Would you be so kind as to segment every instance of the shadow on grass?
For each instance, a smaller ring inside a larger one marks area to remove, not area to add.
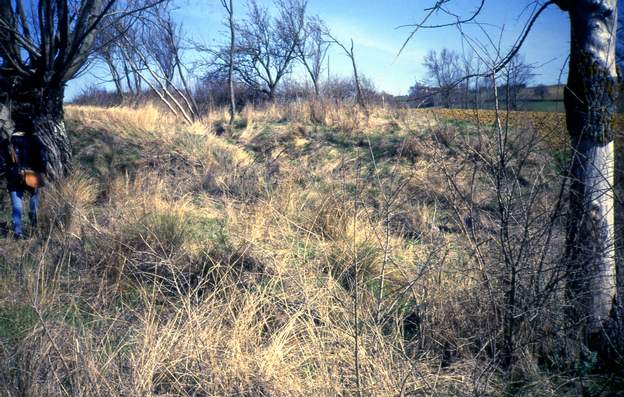
[[[8,237],[10,228],[8,222],[4,221],[0,221],[0,238],[6,238]]]

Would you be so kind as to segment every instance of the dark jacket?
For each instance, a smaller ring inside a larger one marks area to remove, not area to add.
[[[45,146],[36,135],[13,135],[11,138],[3,140],[0,144],[0,172],[5,174],[7,181],[7,189],[12,190],[19,188],[26,188],[22,185],[20,173],[21,169],[30,169],[40,173],[45,174],[47,165],[47,154]],[[17,156],[18,164],[13,164],[9,147],[9,139],[11,140]]]

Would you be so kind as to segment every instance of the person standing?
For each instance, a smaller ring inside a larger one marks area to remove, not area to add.
[[[7,182],[7,188],[11,199],[12,215],[12,228],[15,239],[24,239],[22,224],[23,201],[25,192],[29,194],[29,218],[32,228],[37,227],[37,214],[39,202],[39,192],[43,184],[43,176],[46,172],[47,164],[47,154],[45,146],[33,132],[35,127],[30,119],[15,120],[15,132],[8,138],[0,142],[0,168],[4,172]]]

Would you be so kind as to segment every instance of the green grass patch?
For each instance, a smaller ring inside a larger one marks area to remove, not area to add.
[[[469,127],[470,123],[466,121],[462,120],[454,119],[449,119],[443,118],[445,119],[441,119],[442,124],[448,126],[457,128],[461,129],[465,129]]]
[[[6,341],[9,345],[15,345],[27,333],[35,327],[39,320],[37,313],[31,305],[16,305],[18,306],[5,307],[0,309],[0,340]]]

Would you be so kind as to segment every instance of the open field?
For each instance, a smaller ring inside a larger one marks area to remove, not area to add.
[[[518,107],[521,111],[534,112],[564,112],[565,110],[564,104],[562,100],[519,100]],[[495,105],[493,102],[486,102],[483,107],[490,109],[494,109]],[[504,102],[499,105],[503,108],[506,106]]]
[[[538,131],[541,138],[556,150],[566,149],[569,144],[569,139],[567,131],[565,113],[561,112],[539,111],[515,111],[507,112],[501,110],[499,119],[503,126],[508,125],[512,128],[526,129]],[[496,123],[496,113],[494,110],[480,109],[447,109],[437,108],[435,109],[421,109],[416,111],[440,121],[448,123],[462,123],[486,127],[490,127]],[[620,112],[616,121],[616,136],[621,138],[624,131],[624,118]]]
[[[567,341],[560,331],[563,298],[556,263],[562,247],[562,222],[552,213],[562,168],[553,145],[564,151],[562,118],[556,114],[512,114],[511,129],[493,129],[492,113],[473,115],[468,111],[401,111],[373,109],[368,120],[354,107],[316,109],[304,104],[262,109],[245,108],[233,127],[225,126],[226,112],[209,113],[201,123],[182,125],[155,107],[123,108],[68,107],[66,117],[74,148],[75,171],[69,179],[44,191],[41,227],[27,242],[4,240],[0,246],[0,395],[57,396],[327,396],[360,394],[367,396],[546,396],[577,395],[578,379],[561,363]],[[532,245],[518,257],[515,326],[505,335],[510,272],[498,248],[501,242],[515,252],[520,243]],[[589,390],[618,390],[618,379],[600,374],[589,366],[581,379]],[[511,154],[503,169],[496,169],[497,148],[502,131]],[[502,369],[505,348],[512,353],[511,371]],[[504,195],[495,188],[501,177],[510,182]],[[512,215],[507,226],[501,227],[500,208]],[[547,240],[540,226],[550,224],[554,231]],[[500,230],[508,230],[508,240],[500,240]]]
[[[566,127],[565,113],[554,112],[520,111],[505,112],[501,111],[499,119],[503,126],[507,124],[513,128],[519,128],[539,131],[540,137],[553,147],[560,149],[567,146],[569,140]],[[429,113],[435,118],[452,122],[459,121],[474,125],[481,125],[485,127],[490,127],[497,122],[495,110],[477,109],[423,109],[418,112]]]

